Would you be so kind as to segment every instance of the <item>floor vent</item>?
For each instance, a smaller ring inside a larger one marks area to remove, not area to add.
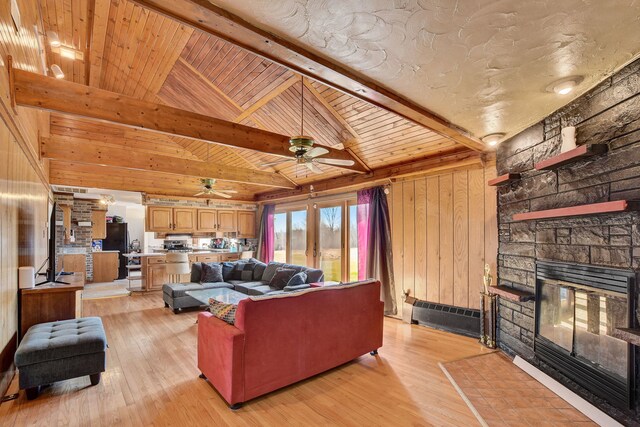
[[[417,323],[423,325],[446,331],[468,336],[472,337],[479,338],[480,322],[480,311],[475,309],[470,309],[418,300],[414,304],[413,309],[412,320]]]

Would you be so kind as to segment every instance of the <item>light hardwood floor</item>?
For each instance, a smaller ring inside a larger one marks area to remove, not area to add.
[[[338,368],[249,402],[239,411],[230,411],[223,400],[207,382],[198,378],[196,362],[197,312],[189,312],[176,315],[164,308],[160,293],[84,301],[84,316],[102,316],[109,342],[107,369],[99,386],[90,387],[88,377],[61,382],[46,389],[37,400],[28,401],[22,392],[19,399],[0,405],[0,426],[48,425],[234,425],[478,425],[475,418],[438,367],[438,362],[454,360],[486,352],[475,340],[414,325],[408,325],[394,319],[385,319],[384,344],[378,357],[366,355]],[[9,392],[18,390],[17,376],[12,383]]]

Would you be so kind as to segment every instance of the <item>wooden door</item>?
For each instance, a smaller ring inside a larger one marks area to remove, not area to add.
[[[237,232],[236,223],[236,211],[230,210],[217,210],[218,222],[218,227],[217,231],[226,232]]]
[[[183,232],[194,232],[196,228],[195,214],[195,210],[191,208],[173,208],[173,230]]]
[[[153,232],[167,232],[172,231],[173,223],[173,208],[167,207],[149,206],[147,209],[147,227],[146,231]]]
[[[208,209],[197,209],[197,231],[202,232],[215,232],[217,229],[218,220],[217,211]]]
[[[238,238],[256,238],[256,215],[255,211],[237,211],[237,228]]]
[[[106,211],[102,210],[93,210],[92,213],[92,240],[100,240],[105,239],[107,235],[106,220]]]

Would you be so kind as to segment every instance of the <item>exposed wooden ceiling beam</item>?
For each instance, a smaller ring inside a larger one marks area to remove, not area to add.
[[[80,116],[145,129],[151,131],[190,138],[282,156],[291,157],[289,149],[289,137],[255,128],[210,117],[184,110],[137,99],[123,95],[62,80],[56,79],[17,69],[11,69],[14,85],[13,91],[17,105],[37,108]],[[325,157],[355,161],[354,165],[343,168],[364,173],[364,168],[348,152],[325,147],[329,152]]]
[[[135,150],[115,150],[111,147],[104,147],[99,144],[82,141],[76,141],[62,137],[40,138],[41,157],[48,159],[109,166],[121,168],[165,173],[202,178],[212,178],[225,181],[253,184],[263,186],[294,189],[296,187],[281,175],[251,169],[247,169],[212,163],[181,159],[175,157],[139,152]]]
[[[259,28],[206,0],[133,0],[135,3],[196,29],[223,39],[262,57],[352,96],[365,101],[429,128],[436,132],[476,151],[487,151],[488,147],[464,131],[434,113],[411,102],[370,80],[362,75],[337,64],[326,58],[308,51],[298,45]]]
[[[376,169],[366,174],[354,174],[344,175],[303,185],[294,190],[283,191],[279,190],[256,195],[256,201],[270,201],[339,189],[345,189],[356,186],[361,186],[368,183],[372,184],[383,180],[451,169],[468,166],[472,164],[479,164],[483,162],[484,155],[464,147],[445,154],[436,155],[414,161],[395,165],[391,165]]]

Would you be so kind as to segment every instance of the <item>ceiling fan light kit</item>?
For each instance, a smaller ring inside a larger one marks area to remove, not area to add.
[[[216,181],[215,179],[206,178],[200,180],[202,185],[202,191],[194,195],[194,197],[205,195],[212,195],[228,199],[232,197],[230,194],[234,194],[238,192],[234,190],[213,189],[214,185],[215,185]]]

